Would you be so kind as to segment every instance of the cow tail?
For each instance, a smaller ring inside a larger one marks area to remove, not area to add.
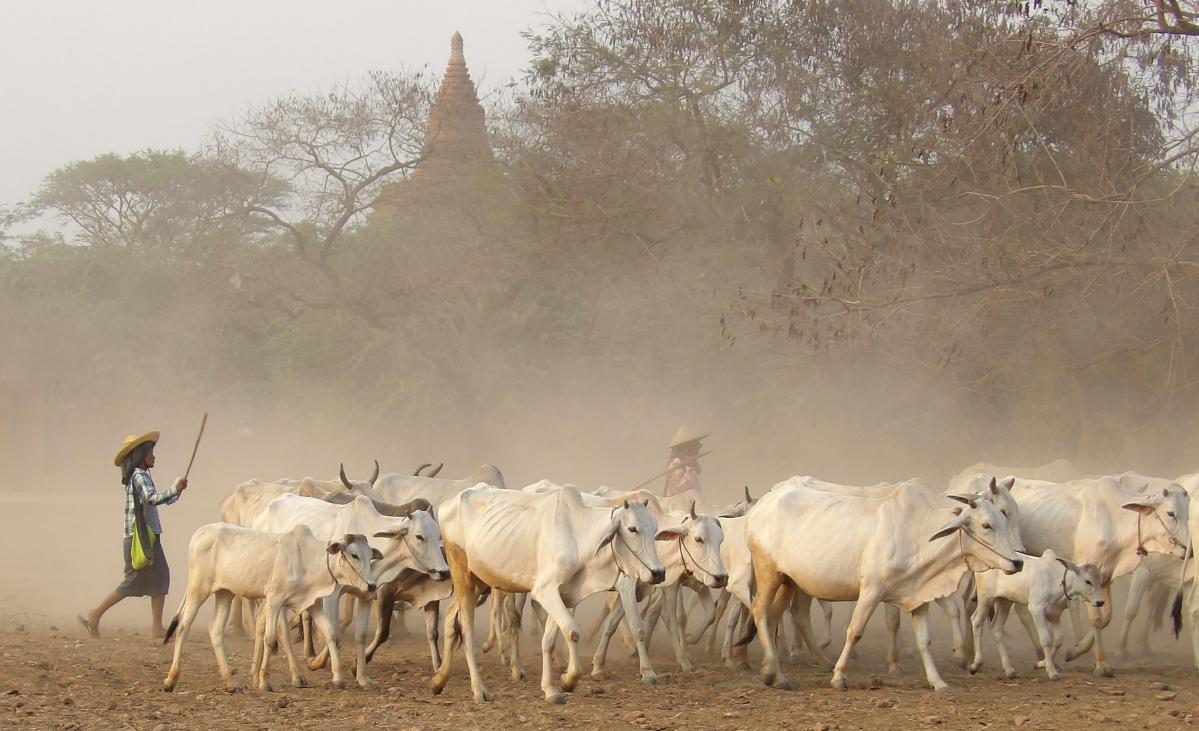
[[[453,613],[453,620],[450,631],[451,633],[450,637],[452,649],[456,649],[462,644],[464,637],[463,628],[461,622],[461,614],[455,601],[448,610]]]
[[[741,638],[736,641],[735,646],[740,647],[746,646],[756,637],[757,629],[752,613],[752,606],[756,598],[757,591],[756,584],[756,572],[753,566],[751,552],[751,575],[755,580],[750,582],[750,596],[751,608],[742,610],[749,613],[747,624],[745,631]]]
[[[1182,625],[1183,590],[1181,586],[1177,591],[1175,595],[1171,612],[1172,624],[1173,633],[1176,639],[1179,637]]]
[[[177,630],[180,620],[180,616],[184,607],[182,605],[180,608],[171,620],[166,630],[163,641],[164,645],[169,644],[172,640]]]

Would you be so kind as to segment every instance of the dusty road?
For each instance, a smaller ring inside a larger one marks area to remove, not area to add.
[[[172,696],[158,690],[170,662],[170,648],[152,642],[141,633],[111,625],[100,640],[87,639],[74,624],[21,614],[0,617],[0,727],[48,729],[254,729],[313,728],[467,729],[482,728],[744,728],[877,729],[908,728],[1083,728],[1118,725],[1131,728],[1172,727],[1191,723],[1199,698],[1193,674],[1179,648],[1171,647],[1168,658],[1120,664],[1117,678],[1096,680],[1079,662],[1067,666],[1062,682],[1052,683],[1031,670],[1015,681],[999,681],[993,661],[974,678],[939,653],[939,665],[953,689],[941,695],[926,690],[915,657],[906,657],[903,677],[886,678],[876,641],[863,651],[852,677],[858,688],[841,693],[827,687],[828,674],[800,662],[785,665],[796,691],[782,692],[760,686],[756,673],[727,671],[697,650],[701,671],[690,677],[676,671],[666,647],[655,648],[654,659],[663,680],[657,688],[637,683],[634,664],[613,655],[610,679],[598,683],[586,677],[564,707],[544,703],[533,672],[525,683],[513,684],[493,654],[484,657],[483,666],[495,702],[477,707],[471,700],[464,665],[459,661],[445,694],[436,698],[428,692],[429,664],[421,642],[413,637],[383,648],[371,668],[379,688],[335,691],[324,672],[308,673],[314,688],[287,688],[284,659],[275,659],[275,678],[284,688],[272,694],[254,692],[226,693],[222,689],[204,629],[198,626],[189,639],[180,686]],[[243,681],[248,668],[249,643],[229,641],[230,658]],[[532,640],[526,635],[526,669],[536,671],[539,658]],[[1030,666],[1025,653],[1018,655],[1021,668]]]

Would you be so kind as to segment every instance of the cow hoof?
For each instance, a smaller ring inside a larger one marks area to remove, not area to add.
[[[511,680],[514,682],[520,682],[526,680],[526,675],[524,670],[519,668],[513,667],[511,674]]]
[[[970,674],[973,675],[977,673],[981,666],[981,663],[972,663],[969,668]]]
[[[1060,681],[1061,677],[1060,673],[1052,673],[1047,676],[1050,681]]]
[[[1042,659],[1036,662],[1034,666],[1034,669],[1044,669],[1045,665],[1045,661]]]
[[[489,692],[485,690],[474,693],[474,701],[478,704],[491,702],[492,698]]]
[[[173,692],[175,685],[164,682],[161,687],[162,691],[169,693]]]
[[[1081,655],[1081,653],[1075,655],[1074,649],[1072,648],[1066,651],[1065,658],[1067,662],[1072,661]]]
[[[561,677],[561,687],[563,691],[570,692],[574,690],[580,680],[580,676],[577,672],[573,674],[568,674]]]
[[[657,685],[658,679],[655,673],[646,673],[641,676],[641,681],[643,684],[652,686]]]
[[[686,673],[696,673],[697,669],[696,665],[692,662],[688,662],[680,666],[682,671]]]
[[[605,670],[593,670],[590,674],[591,679],[598,681],[606,680],[608,676]]]
[[[225,686],[225,692],[229,694],[233,694],[238,693],[242,691],[242,686],[235,684]]]
[[[264,682],[259,684],[259,691],[267,693],[272,693],[274,690],[270,683]]]
[[[493,638],[489,638],[482,644],[481,649],[483,653],[488,653],[495,646],[495,642]]]
[[[1114,672],[1111,667],[1105,664],[1106,665],[1099,666],[1094,669],[1093,674],[1097,677],[1102,677],[1109,678],[1114,677]]]
[[[793,688],[787,679],[781,678],[776,681],[774,687],[779,690],[789,691]]]
[[[560,693],[556,693],[547,696],[546,700],[550,703],[556,705],[564,705],[566,702],[565,696]]]
[[[898,677],[903,675],[903,671],[902,666],[897,663],[888,666],[888,674],[892,677]],[[823,669],[828,670],[832,668],[830,668],[826,667]]]
[[[293,687],[302,688],[306,688],[310,686],[305,676],[299,676],[294,679],[292,683]]]
[[[948,691],[951,687],[946,683],[942,681],[941,682],[933,684],[933,688],[934,692],[940,693]]]
[[[734,669],[745,671],[751,671],[752,667],[748,661],[742,661],[734,665]]]
[[[342,680],[332,680],[332,686],[337,689],[342,690],[346,689],[347,685],[346,681]]]
[[[847,690],[849,686],[847,679],[843,676],[834,675],[834,676],[830,683],[832,688],[836,690]]]
[[[1013,680],[1017,678],[1018,674],[1013,670],[1005,671],[1005,678],[1008,680]]]

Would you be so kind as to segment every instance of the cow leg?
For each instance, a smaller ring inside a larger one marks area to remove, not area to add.
[[[389,582],[379,587],[373,605],[373,609],[376,621],[376,632],[372,641],[365,651],[365,660],[370,662],[378,648],[389,638],[396,604],[397,590],[396,582]]]
[[[981,635],[983,627],[992,606],[992,599],[980,594],[978,598],[978,602],[974,612],[971,617],[971,627],[973,639],[973,658],[968,669],[971,674],[975,674],[981,668],[983,660]]]
[[[745,651],[745,646],[734,646],[738,627],[744,624],[743,620],[746,616],[745,607],[739,603],[727,609],[724,624],[724,637],[722,641],[721,658],[725,666],[733,669],[750,670]]]
[[[520,652],[520,633],[522,616],[516,600],[516,594],[509,594],[503,606],[502,621],[503,633],[500,637],[501,655],[507,657],[507,663],[510,669],[510,677],[513,682],[523,681],[526,677]]]
[[[721,620],[724,616],[728,608],[730,593],[726,590],[720,590],[715,603],[711,631],[705,646],[705,650],[709,655],[714,654],[716,642],[719,638],[719,629],[721,624]]]
[[[900,611],[898,607],[888,604],[884,608],[885,625],[888,633],[888,644],[886,658],[889,674],[894,676],[902,673],[900,662],[901,653],[900,649],[899,634],[901,619]]]
[[[488,653],[496,644],[498,635],[502,630],[502,620],[503,605],[507,593],[493,589],[490,596],[489,619],[489,624],[488,633],[481,648],[483,653]]]
[[[433,672],[436,673],[441,662],[441,656],[438,644],[438,629],[440,602],[432,601],[426,604],[423,609],[426,631],[426,637],[429,647],[432,664]]]
[[[594,634],[597,638],[596,647],[593,657],[593,663],[591,677],[596,680],[604,680],[607,676],[605,668],[607,651],[612,637],[615,635],[619,621],[624,616],[619,595],[610,594],[601,612],[603,618]]]
[[[811,627],[811,607],[813,600],[809,595],[797,591],[790,605],[793,619],[797,632],[810,653],[817,663],[827,670],[832,668],[833,663],[825,654],[816,641]]]
[[[646,597],[642,625],[645,629],[645,634],[643,640],[647,647],[652,641],[652,637],[659,623],[663,609],[663,601],[660,588],[654,586]],[[628,630],[626,624],[626,630],[624,637],[626,643],[632,650],[636,651],[636,638]]]
[[[337,598],[335,594],[317,601],[307,610],[315,627],[324,637],[326,644],[325,650],[332,673],[332,683],[335,688],[343,689],[347,686],[341,657],[340,638],[336,618],[329,616],[330,607],[333,612],[337,612]]]
[[[995,613],[991,628],[999,656],[1007,679],[1013,679],[1017,677],[1017,673],[1014,667],[1004,641],[1004,629],[1013,604],[1009,601],[1000,599],[995,601]],[[1039,628],[1035,628],[1038,633],[1039,639]]]
[[[656,684],[658,679],[650,661],[648,650],[650,632],[643,621],[637,599],[636,590],[636,580],[622,573],[616,583],[616,587],[624,617],[624,624],[628,629],[634,640],[637,653],[642,684],[652,685]],[[618,611],[614,607],[613,612]]]
[[[356,598],[353,604],[354,610],[354,639],[356,658],[356,666],[355,671],[357,682],[361,688],[369,688],[374,682],[367,676],[366,641],[372,605],[366,599]]]
[[[570,611],[563,602],[556,584],[547,583],[533,587],[532,596],[547,613],[546,630],[542,637],[543,653],[547,650],[552,654],[554,641],[550,628],[555,625],[561,632],[567,646],[568,658],[568,667],[562,679],[562,690],[572,691],[581,676],[577,654],[577,645],[580,634],[577,623]],[[550,665],[543,657],[543,672],[542,687],[546,694],[546,699],[554,703],[564,702],[560,695],[553,685],[552,678],[546,677],[545,672]],[[618,579],[617,583],[618,591],[622,581]]]
[[[221,677],[227,687],[233,686],[233,681],[224,647],[224,637],[226,624],[229,617],[231,606],[237,599],[232,593],[224,590],[218,590],[215,595],[215,605],[214,614],[209,626],[210,642],[212,646]]]
[[[174,641],[175,645],[172,665],[162,685],[163,690],[167,692],[173,691],[177,683],[180,672],[181,659],[183,647],[192,623],[201,605],[207,600],[207,596],[201,596],[199,592],[188,591],[179,615],[179,622]]]
[[[964,602],[956,592],[936,600],[949,619],[953,646],[952,654],[960,667],[965,668],[968,659],[966,654],[965,641],[963,635],[963,631],[965,611]]]
[[[1040,668],[1044,667],[1044,660],[1037,630],[1031,615],[1028,611],[1027,607],[1023,605],[1015,605],[1015,611],[1023,626],[1038,657],[1038,661],[1034,664],[1034,668]]]
[[[679,585],[672,586],[663,588],[664,615],[666,619],[666,629],[672,645],[677,662],[683,672],[693,673],[697,670],[695,664],[688,654],[685,645],[683,629],[678,613],[679,597]]]
[[[1193,663],[1196,670],[1199,670],[1199,601],[1190,600],[1187,604],[1186,611],[1189,621],[1192,645]]]
[[[841,653],[835,665],[831,686],[836,689],[846,689],[850,686],[845,672],[855,645],[859,642],[869,620],[879,603],[879,596],[876,592],[870,590],[861,593],[852,613],[846,632],[846,641]]]
[[[918,651],[923,663],[928,683],[936,692],[946,691],[949,687],[940,675],[934,661],[930,650],[931,640],[928,624],[928,618],[929,604],[923,604],[911,612],[912,625]]]
[[[282,644],[288,663],[292,688],[308,687],[308,683],[299,663],[292,644],[285,610],[280,614],[279,629],[280,644]]]
[[[831,644],[833,636],[832,625],[833,607],[831,602],[827,602],[822,600],[818,600],[818,605],[821,610],[825,627],[825,639],[819,646],[822,650],[828,648]]]
[[[1102,641],[1102,632],[1111,622],[1113,608],[1110,585],[1102,589],[1104,605],[1098,608],[1088,606],[1087,611],[1093,626],[1095,664],[1094,675],[1104,677],[1111,677],[1115,674],[1108,664],[1104,647]]]
[[[236,597],[234,597],[231,616],[232,634],[236,639],[249,639],[250,635],[246,630],[245,621],[243,617],[243,606],[248,600]]]
[[[276,641],[279,622],[282,615],[282,602],[279,598],[272,596],[267,598],[260,610],[261,618],[260,622],[262,634],[262,646],[261,659],[258,671],[258,689],[265,692],[273,692],[270,680],[270,669],[271,649]]]
[[[315,648],[315,628],[310,613],[306,610],[300,613],[300,623],[303,642],[303,656],[308,660],[316,659],[317,654]],[[313,667],[310,661],[310,669],[318,669],[325,666],[323,663],[317,667]]]
[[[541,641],[542,661],[542,679],[541,686],[546,699],[551,703],[560,705],[565,703],[565,696],[555,686],[555,671],[552,659],[558,631],[556,624],[552,616],[547,615]]]
[[[1044,653],[1044,664],[1048,679],[1052,681],[1060,680],[1061,676],[1055,662],[1055,639],[1052,624],[1046,616],[1046,608],[1042,606],[1030,606],[1029,611],[1037,631],[1041,647]]]
[[[761,668],[763,683],[768,686],[773,686],[783,689],[790,689],[790,685],[781,670],[775,645],[775,632],[778,620],[786,604],[780,601],[776,602],[776,594],[781,599],[788,582],[767,554],[755,552],[751,543],[751,553],[758,591],[753,600],[752,613],[758,636],[764,652]]]
[[[433,691],[438,694],[447,682],[451,655],[449,644],[457,632],[462,642],[471,681],[472,693],[476,703],[490,702],[491,698],[479,671],[474,634],[474,615],[482,586],[469,570],[469,564],[465,550],[452,544],[446,544],[445,548],[451,569],[451,575],[456,595],[456,610],[454,623],[450,624],[452,616],[447,616],[446,636],[442,668],[434,678]]]
[[[1153,579],[1142,564],[1133,571],[1124,612],[1121,621],[1116,654],[1120,657],[1129,657],[1128,638],[1132,624],[1138,615],[1138,611],[1146,593],[1147,585]]]

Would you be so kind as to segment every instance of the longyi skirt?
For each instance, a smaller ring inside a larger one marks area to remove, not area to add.
[[[116,588],[116,592],[126,597],[135,597],[165,595],[169,591],[170,573],[163,547],[161,535],[159,535],[153,550],[154,557],[151,564],[139,570],[132,569],[130,554],[132,538],[127,536],[123,541],[124,577],[122,581]]]

